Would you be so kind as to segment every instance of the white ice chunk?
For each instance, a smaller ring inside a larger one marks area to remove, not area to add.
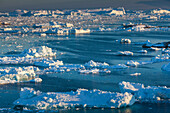
[[[138,76],[142,74],[140,73],[133,73],[129,75],[133,76]]]
[[[13,67],[4,68],[0,69],[0,84],[16,83],[21,82],[27,82],[33,79],[37,78],[36,73],[35,71],[40,70],[32,66],[27,66],[29,67],[21,67],[17,68]]]
[[[20,98],[14,102],[14,105],[21,105],[29,107],[35,107],[38,109],[49,109],[60,108],[79,107],[88,107],[115,108],[126,107],[126,106],[134,104],[135,100],[134,96],[132,94],[125,92],[127,93],[118,93],[95,90],[79,89],[75,92],[72,92],[74,91],[64,93],[62,92],[51,92],[43,93],[39,91],[36,91],[31,88],[22,88],[20,94]]]
[[[124,39],[116,40],[117,41],[124,44],[130,44],[131,42],[131,40],[130,39],[126,39],[122,38]]]
[[[140,65],[140,63],[136,61],[130,60],[131,61],[127,61],[126,64],[128,66],[136,67],[136,66]]]
[[[111,71],[109,70],[102,70],[98,69],[94,68],[96,69],[85,70],[87,69],[83,70],[79,70],[78,72],[82,74],[92,74],[105,73],[111,73]]]
[[[138,50],[140,51],[136,51],[139,53],[147,53],[147,50]]]
[[[119,51],[115,54],[117,55],[124,56],[133,56],[133,52],[127,51]]]
[[[119,84],[121,91],[122,92],[126,92],[133,93],[136,99],[137,99],[142,102],[156,102],[156,103],[158,102],[165,101],[169,102],[170,100],[170,88],[165,87],[167,86],[162,87],[158,86],[150,86],[144,87],[144,85],[139,83],[136,83],[124,82],[125,81],[119,83]]]
[[[92,67],[90,68],[95,67],[106,67],[110,65],[104,62],[105,63],[95,62],[92,60],[90,60],[87,64],[86,62],[84,66],[88,67]]]
[[[34,64],[36,66],[47,67],[54,66],[63,65],[63,61],[59,61],[58,59],[57,61],[46,59],[41,60],[43,61],[35,61]]]

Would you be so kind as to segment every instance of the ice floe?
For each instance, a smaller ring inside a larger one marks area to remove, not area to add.
[[[95,69],[85,70],[87,69],[83,70],[79,70],[78,72],[82,74],[92,74],[105,73],[111,73],[111,71],[106,69],[105,70],[101,70],[96,68]]]
[[[128,92],[134,94],[135,98],[140,101],[143,102],[159,103],[160,102],[170,102],[170,88],[165,87],[167,86],[162,87],[158,86],[149,86],[145,87],[144,84],[136,83],[132,83],[123,81],[119,83],[119,85],[122,93],[123,92]]]
[[[147,53],[147,50],[138,50],[140,51],[136,51],[139,53]]]
[[[49,48],[46,46],[41,46],[36,48],[34,47],[29,49],[25,49],[21,54],[13,56],[10,56],[0,57],[0,64],[32,64],[36,61],[40,61],[44,59],[44,57],[51,57],[56,55],[56,52],[53,52],[51,48]]]
[[[131,40],[130,39],[126,39],[122,38],[124,39],[116,40],[116,41],[123,44],[130,44],[131,42]]]
[[[105,63],[95,62],[92,60],[88,61],[90,62],[85,63],[85,65],[84,66],[92,68],[93,67],[108,67],[110,65],[108,64],[104,62]]]
[[[122,56],[133,56],[133,52],[127,51],[119,51],[115,54],[117,55]]]
[[[57,61],[46,59],[44,59],[40,61],[35,61],[34,64],[35,66],[46,67],[54,66],[63,65],[63,61],[59,61],[58,59]]]
[[[131,61],[127,61],[125,64],[128,66],[136,67],[136,66],[140,65],[140,63],[136,61],[130,60]]]
[[[36,71],[40,71],[39,70],[37,67],[29,66],[27,67],[15,67],[17,68],[13,67],[1,68],[0,71],[0,84],[16,83],[21,82],[29,82],[27,81],[34,82],[41,82],[42,80],[36,75]]]
[[[138,76],[142,74],[140,73],[133,73],[129,75],[133,76]]]
[[[168,54],[161,54],[163,55],[158,55],[152,58],[151,61],[155,63],[156,62],[169,61],[170,61],[170,55]]]
[[[16,107],[18,105],[28,107],[34,107],[38,109],[43,109],[47,110],[50,109],[65,108],[69,108],[82,107],[87,108],[85,107],[104,108],[117,108],[129,106],[134,104],[135,100],[136,101],[133,95],[129,93],[125,92],[126,93],[118,93],[95,90],[79,89],[75,92],[71,91],[72,92],[50,92],[44,93],[39,91],[35,91],[33,88],[29,88],[25,87],[26,88],[22,88],[20,94],[20,98],[13,103]]]

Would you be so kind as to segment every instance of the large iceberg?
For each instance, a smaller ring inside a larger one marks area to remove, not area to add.
[[[170,102],[170,88],[165,87],[167,86],[162,87],[158,86],[149,86],[145,87],[144,84],[136,83],[132,83],[123,81],[119,83],[119,85],[121,92],[128,92],[134,94],[135,98],[140,101],[143,102],[159,103],[160,102]]]
[[[17,68],[13,67],[1,68],[0,71],[0,84],[16,83],[21,82],[29,82],[27,81],[34,82],[39,82],[43,81],[39,78],[38,80],[38,76],[36,74],[37,70],[38,71],[40,70],[36,67],[30,66],[26,67],[19,67]]]
[[[26,88],[22,88],[20,94],[20,98],[13,103],[15,106],[19,105],[17,106],[33,107],[39,109],[45,109],[45,110],[49,109],[66,108],[82,107],[86,108],[87,107],[106,108],[116,108],[125,107],[134,104],[136,100],[132,94],[125,92],[127,93],[118,93],[95,90],[79,89],[75,92],[71,91],[72,92],[50,92],[44,93],[39,91],[35,91],[33,88],[29,88],[25,87]]]

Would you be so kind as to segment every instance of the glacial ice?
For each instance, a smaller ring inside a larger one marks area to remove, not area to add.
[[[124,93],[118,93],[102,91],[94,89],[95,90],[79,89],[75,92],[71,91],[72,92],[50,92],[44,93],[39,91],[35,91],[33,88],[29,88],[25,87],[23,88],[21,88],[20,97],[20,98],[16,100],[13,104],[15,105],[19,105],[27,107],[34,107],[38,109],[43,109],[48,110],[48,109],[67,108],[82,107],[86,108],[87,107],[106,108],[117,108],[129,106],[134,104],[136,100],[132,94],[126,92]]]
[[[143,102],[159,103],[160,102],[170,102],[170,88],[165,87],[167,86],[162,87],[158,86],[149,86],[145,87],[144,84],[136,83],[132,83],[123,81],[119,83],[119,86],[122,93],[124,92],[128,92],[134,94],[135,98],[140,101]]]
[[[170,59],[170,55],[168,54],[161,54],[163,55],[158,55],[152,58],[151,60],[153,63],[158,62],[166,61],[170,61],[169,57]]]
[[[138,50],[140,51],[136,51],[139,53],[147,53],[147,50]]]
[[[40,82],[43,80],[40,80],[36,74],[37,70],[38,71],[40,70],[36,67],[30,66],[26,67],[15,67],[17,68],[13,67],[1,68],[0,71],[0,84],[16,83],[21,82]]]

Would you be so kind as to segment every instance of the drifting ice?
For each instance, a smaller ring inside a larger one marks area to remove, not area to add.
[[[158,86],[159,87],[155,86],[150,86],[144,87],[144,85],[139,83],[133,83],[122,81],[124,82],[120,82],[119,84],[121,92],[128,92],[134,94],[135,98],[142,102],[147,102],[158,103],[164,101],[170,102],[170,88],[165,87],[167,86],[162,87]]]
[[[95,90],[79,89],[75,92],[72,92],[74,91],[64,93],[60,92],[52,92],[44,93],[39,91],[35,91],[33,88],[29,88],[25,87],[26,88],[22,88],[20,94],[20,98],[14,102],[14,105],[19,105],[29,107],[34,107],[38,109],[55,109],[60,108],[79,107],[84,107],[84,108],[88,107],[107,108],[115,108],[126,107],[126,106],[134,104],[135,100],[134,96],[132,94],[125,92],[127,93],[118,93]]]

